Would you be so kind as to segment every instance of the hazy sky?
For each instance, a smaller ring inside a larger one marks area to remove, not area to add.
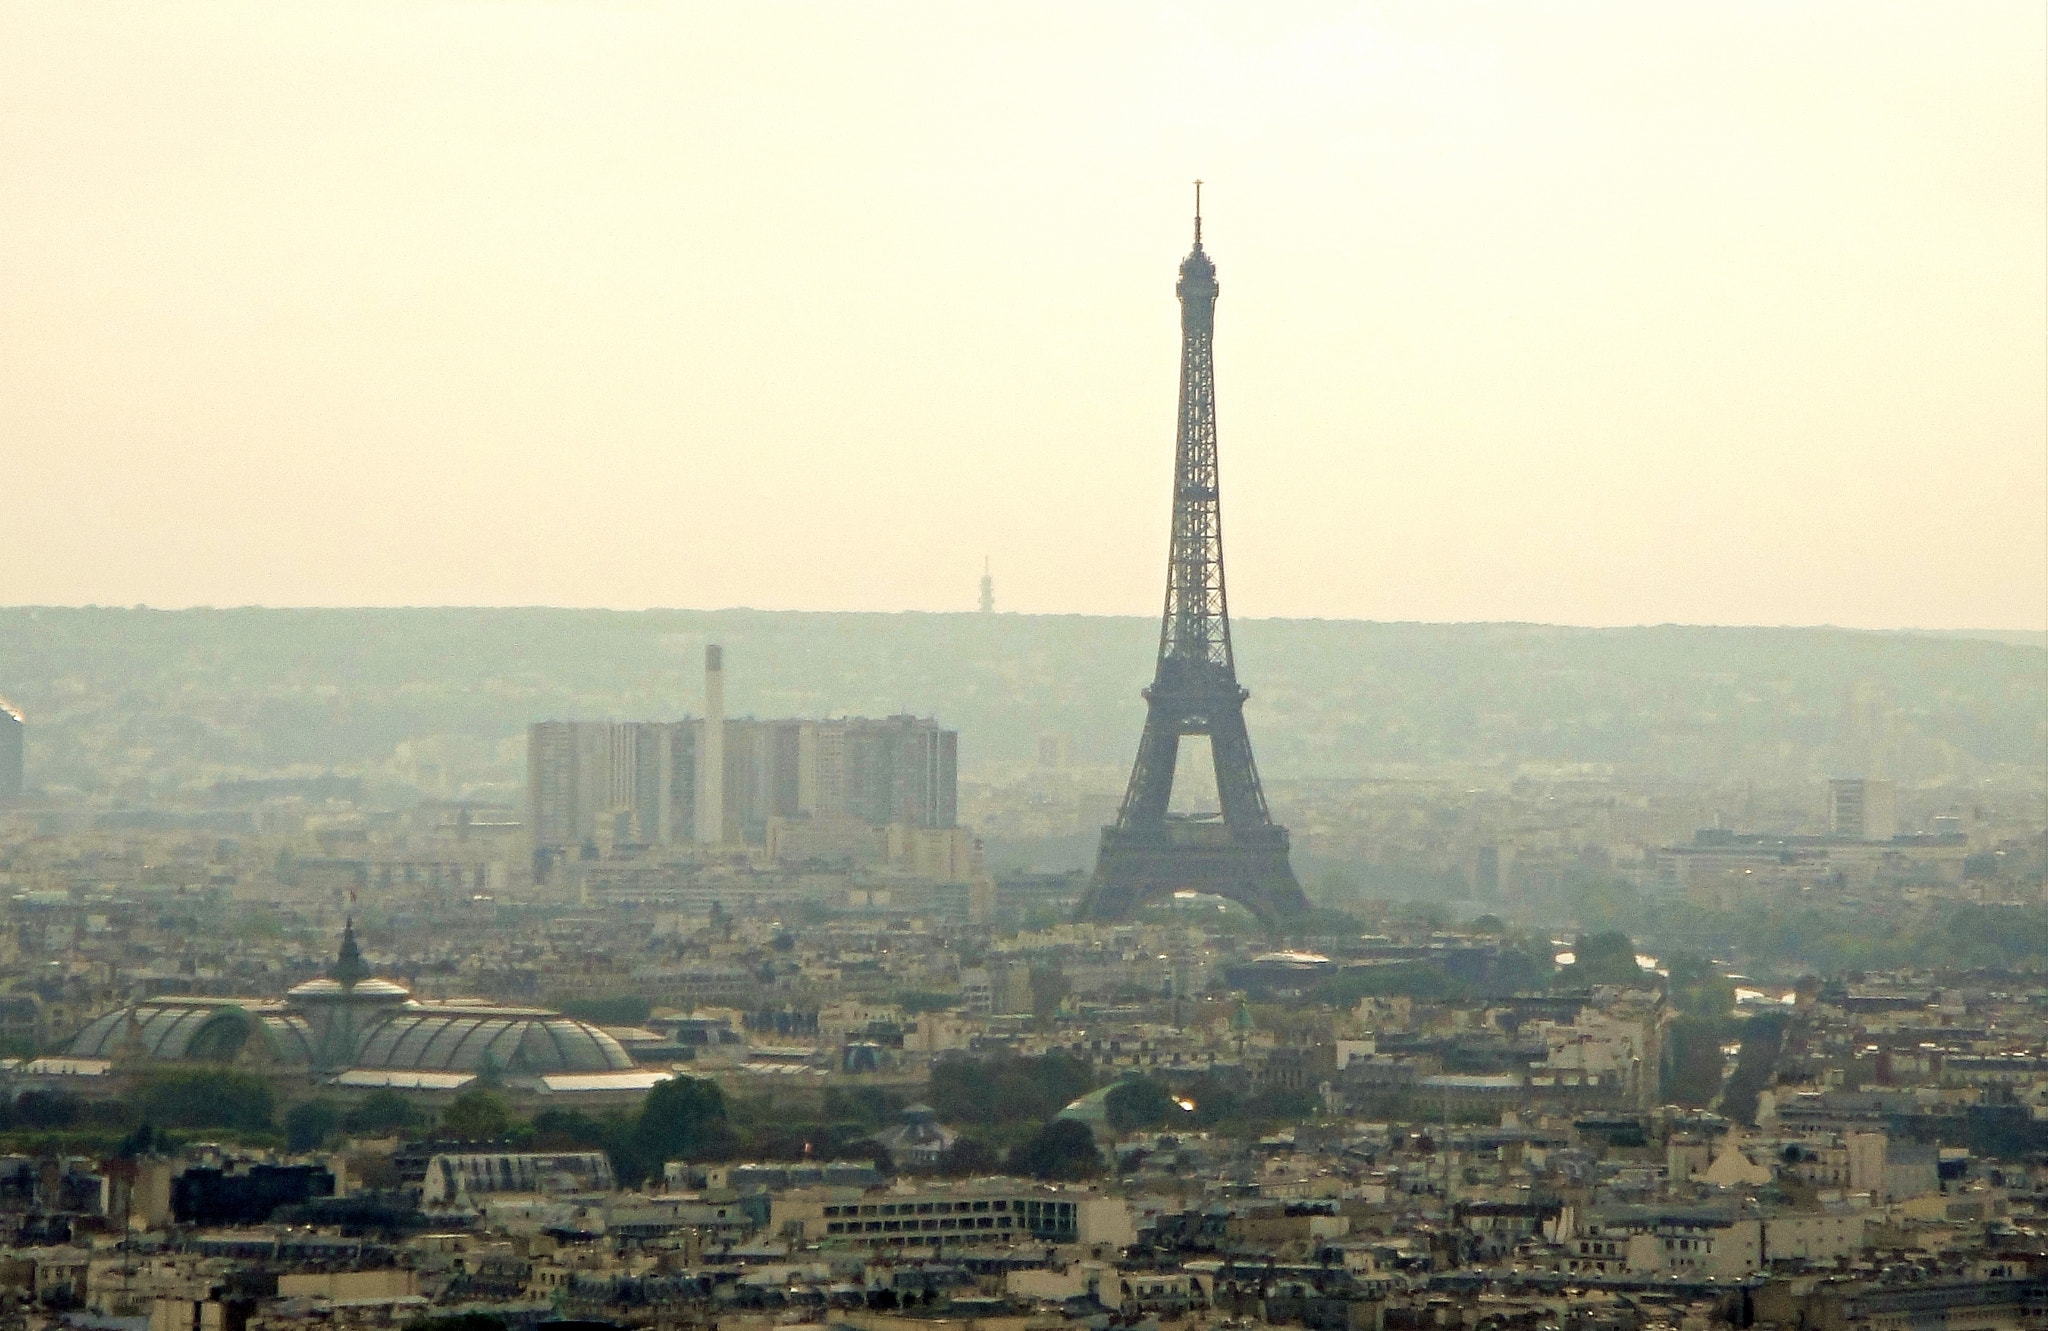
[[[2048,623],[2048,29],[2042,3],[1214,5],[375,3],[0,4],[0,599],[15,603],[510,604],[969,609],[986,553],[1004,610],[1157,613],[1163,582],[1178,331],[1172,287],[1198,174],[1221,283],[1217,355],[1228,562],[1239,616],[2038,628]]]

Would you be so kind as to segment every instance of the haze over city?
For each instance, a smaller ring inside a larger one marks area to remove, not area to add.
[[[0,1331],[2039,1331],[2048,1288],[2048,11],[2030,4],[728,5],[521,0],[91,7],[0,5]]]
[[[2048,625],[2044,17],[2039,5],[1411,6],[671,6],[448,3],[114,8],[13,3],[0,12],[0,213],[11,251],[0,271],[0,431],[18,509],[0,535],[14,603],[353,605],[426,604],[966,610],[986,555],[1005,611],[1150,614],[1157,606],[1175,370],[1169,259],[1186,247],[1192,177],[1208,179],[1209,243],[1223,269],[1217,394],[1240,616],[2035,629]]]

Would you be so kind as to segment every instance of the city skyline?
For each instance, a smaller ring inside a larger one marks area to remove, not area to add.
[[[2039,7],[1575,10],[1291,6],[1268,16],[1079,11],[685,13],[655,8],[348,7],[111,14],[9,6],[0,54],[0,153],[16,186],[0,206],[18,257],[0,276],[0,420],[20,509],[0,535],[16,603],[671,606],[970,611],[985,555],[1015,612],[1155,614],[1173,366],[1163,271],[1186,235],[1188,179],[1206,178],[1210,246],[1231,272],[1219,392],[1239,617],[1444,622],[1803,624],[1934,629],[2048,628],[2048,496],[2042,17]]]
[[[0,0],[0,720],[0,1331],[949,1331],[1317,1331],[2031,1327],[2048,1300],[2048,49],[2041,3],[1283,0],[1281,6],[449,0],[101,7]]]

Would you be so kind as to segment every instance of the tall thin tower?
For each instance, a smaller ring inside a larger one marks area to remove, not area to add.
[[[696,841],[707,846],[722,845],[725,839],[725,720],[722,646],[713,644],[705,648],[705,714],[701,738],[697,748],[698,773],[696,779]]]
[[[1271,822],[1242,714],[1248,692],[1238,685],[1229,627],[1222,547],[1212,344],[1218,286],[1215,267],[1201,245],[1200,182],[1196,182],[1193,250],[1181,264],[1178,286],[1183,334],[1172,523],[1162,626],[1153,686],[1144,691],[1148,712],[1132,774],[1115,825],[1104,828],[1093,882],[1078,911],[1081,920],[1120,921],[1151,900],[1184,889],[1215,893],[1240,902],[1271,926],[1309,907],[1290,866],[1287,831]],[[1221,810],[1216,816],[1184,817],[1168,813],[1181,737],[1209,737]]]
[[[994,602],[993,579],[986,556],[984,572],[980,580],[979,611],[983,615],[994,614]]]

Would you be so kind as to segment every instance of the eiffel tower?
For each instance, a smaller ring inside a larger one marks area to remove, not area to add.
[[[1198,181],[1193,249],[1181,265],[1177,289],[1183,333],[1172,527],[1163,619],[1154,682],[1144,693],[1149,709],[1129,784],[1115,824],[1103,829],[1095,875],[1077,913],[1083,922],[1127,920],[1139,907],[1179,889],[1222,895],[1247,907],[1270,928],[1304,912],[1309,905],[1290,867],[1288,832],[1272,822],[1259,780],[1242,712],[1248,693],[1237,682],[1228,618],[1221,536],[1212,344],[1217,283],[1214,264],[1202,247]],[[1171,814],[1169,808],[1181,737],[1206,734],[1210,741],[1221,813],[1190,816]]]

